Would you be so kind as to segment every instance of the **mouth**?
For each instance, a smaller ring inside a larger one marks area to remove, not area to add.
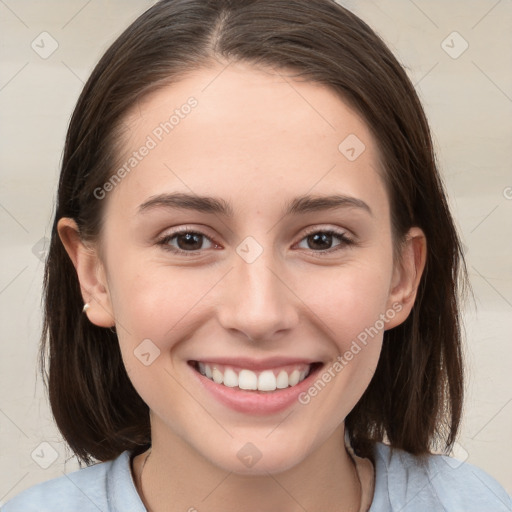
[[[230,364],[223,364],[204,361],[189,361],[189,365],[198,373],[215,384],[238,391],[246,391],[256,393],[275,393],[292,388],[296,387],[319,369],[323,364],[319,362],[311,363],[301,363],[284,365],[258,370]]]

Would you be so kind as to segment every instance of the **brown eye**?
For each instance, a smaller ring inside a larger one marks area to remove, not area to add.
[[[312,250],[316,252],[325,252],[332,249],[337,251],[337,248],[342,248],[353,243],[351,239],[347,237],[345,233],[332,230],[327,230],[323,231],[319,230],[308,234],[302,239],[300,243],[305,241],[306,247],[302,246],[301,248]]]
[[[214,247],[214,245],[210,238],[201,233],[192,231],[181,231],[165,236],[157,243],[162,246],[167,250],[178,253],[185,253],[198,251]],[[208,245],[205,248],[204,243],[206,240]]]
[[[184,250],[197,250],[201,249],[202,244],[203,240],[202,241],[203,235],[196,233],[187,233],[185,234],[181,234],[175,236],[177,243],[179,249]]]

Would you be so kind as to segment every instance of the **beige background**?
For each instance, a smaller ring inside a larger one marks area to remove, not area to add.
[[[405,66],[424,103],[433,130],[440,163],[456,219],[464,241],[475,299],[466,312],[468,380],[464,423],[455,455],[486,470],[512,494],[512,388],[511,384],[512,262],[512,71],[512,2],[508,0],[355,0],[343,2],[378,31]],[[0,505],[27,487],[79,468],[53,423],[40,377],[36,372],[36,359],[41,322],[40,299],[43,265],[40,259],[43,238],[49,236],[62,149],[67,124],[80,90],[100,55],[129,22],[153,3],[145,0],[80,1],[0,0],[1,73],[0,78],[0,224],[1,228],[0,279],[1,358],[0,366]],[[45,55],[55,44],[59,45],[52,55]]]

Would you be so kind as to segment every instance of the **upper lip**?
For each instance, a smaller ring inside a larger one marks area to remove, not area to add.
[[[223,358],[217,357],[212,358],[199,358],[192,361],[208,364],[217,364],[227,366],[241,367],[249,370],[260,371],[277,368],[282,366],[299,365],[309,365],[321,362],[317,360],[300,358],[280,357],[275,357],[264,359],[253,359],[245,357],[236,358],[232,357]]]

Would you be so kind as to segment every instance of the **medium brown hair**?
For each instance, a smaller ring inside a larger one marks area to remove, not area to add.
[[[74,218],[85,241],[97,239],[102,224],[104,201],[98,201],[93,193],[114,173],[123,121],[130,108],[146,95],[220,59],[226,62],[242,61],[279,70],[292,70],[295,78],[322,84],[334,91],[360,114],[371,129],[379,149],[390,204],[395,249],[411,226],[419,226],[427,237],[427,259],[414,307],[404,323],[384,333],[383,347],[376,371],[365,393],[346,419],[346,427],[356,454],[371,458],[374,442],[385,440],[392,446],[419,456],[454,445],[461,418],[463,391],[459,290],[468,280],[460,244],[437,169],[428,123],[417,95],[402,66],[374,31],[358,17],[331,0],[168,0],[155,4],[126,29],[101,58],[80,95],[68,129],[59,184],[56,210],[44,280],[45,312],[40,355],[41,367],[57,426],[80,462],[111,460],[127,449],[139,453],[151,443],[149,408],[134,389],[123,365],[116,332],[95,326],[81,313],[83,304],[77,274],[57,233],[57,221],[64,216]]]

